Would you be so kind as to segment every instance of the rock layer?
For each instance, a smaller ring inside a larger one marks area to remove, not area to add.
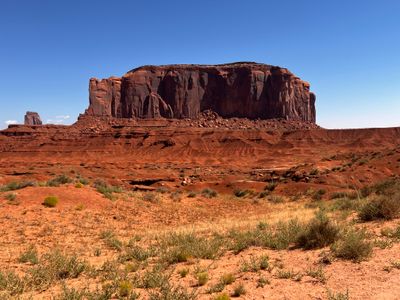
[[[86,111],[86,115],[97,116],[106,116],[120,118],[197,118],[202,111],[211,110],[223,117],[241,117],[253,119],[264,119],[281,118],[289,120],[297,120],[315,123],[315,96],[310,90],[310,86],[307,82],[303,81],[284,68],[256,63],[233,63],[221,65],[186,65],[144,66],[130,71],[120,78],[114,77],[100,80],[95,78],[91,78],[89,87],[90,99],[90,106]]]
[[[27,125],[42,125],[42,122],[40,117],[38,113],[36,112],[28,112],[30,111],[26,112],[24,119],[24,124]]]

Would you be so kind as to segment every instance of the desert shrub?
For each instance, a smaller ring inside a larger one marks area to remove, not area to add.
[[[83,186],[83,184],[79,182],[78,182],[75,184],[75,188],[82,188]]]
[[[380,219],[390,220],[399,216],[400,212],[400,193],[392,195],[382,195],[374,197],[362,206],[359,210],[358,215],[361,221],[370,221]]]
[[[213,300],[229,300],[231,299],[229,295],[225,293],[221,293],[223,294],[220,294],[214,297]]]
[[[282,203],[284,202],[284,198],[281,196],[275,195],[271,195],[269,196],[268,197],[268,201],[269,201],[276,204],[278,203]]]
[[[98,192],[104,195],[104,197],[109,198],[107,199],[113,200],[114,198],[113,192],[114,193],[119,193],[123,192],[123,189],[121,187],[108,185],[108,184],[103,181],[99,180],[96,180],[94,184],[94,186]]]
[[[36,183],[32,181],[28,181],[18,182],[13,181],[1,187],[0,188],[0,192],[14,191],[15,190],[21,189],[32,186],[36,186]]]
[[[319,173],[319,171],[316,167],[314,170],[313,168],[310,172],[310,175],[313,176],[320,174]]]
[[[390,178],[371,186],[366,186],[361,189],[361,196],[366,197],[374,193],[380,195],[392,195],[400,192],[400,180],[398,179]]]
[[[124,280],[125,281],[121,281],[118,286],[118,295],[121,297],[128,297],[131,293],[133,290],[133,284],[131,282]]]
[[[11,296],[15,296],[23,293],[26,289],[26,285],[23,279],[13,272],[4,272],[0,271],[0,291],[7,291]]]
[[[228,236],[231,240],[231,242],[229,246],[229,249],[233,251],[236,255],[237,254],[246,249],[252,246],[259,246],[262,242],[262,238],[263,232],[260,230],[255,230],[241,231],[231,230],[228,235]]]
[[[248,195],[254,193],[250,190],[246,189],[246,190],[245,190],[238,189],[234,190],[234,195],[237,197],[244,197]]]
[[[393,229],[382,229],[381,232],[382,236],[384,236],[392,239],[399,240],[400,240],[400,225]]]
[[[313,195],[312,194],[312,199],[315,200],[321,200],[323,196],[324,195],[326,194],[326,190],[322,189],[318,189],[320,190],[315,191]]]
[[[161,270],[160,266],[156,265],[152,269],[148,270],[145,271],[140,280],[139,285],[138,287],[147,289],[160,288],[166,285],[168,285],[168,275],[164,274]]]
[[[176,191],[170,194],[170,196],[171,200],[175,202],[180,202],[182,199],[182,192],[180,191]]]
[[[296,246],[301,248],[308,249],[313,249],[322,248],[331,244],[338,238],[339,230],[338,226],[332,223],[327,216],[323,211],[319,211],[315,216],[302,230],[297,237],[296,242]]]
[[[278,184],[275,182],[272,181],[270,182],[264,187],[264,191],[268,191],[271,192],[275,190]]]
[[[173,233],[160,239],[159,247],[162,251],[161,260],[167,263],[171,264],[188,261],[190,258],[213,259],[219,256],[221,252],[222,243],[223,241],[217,237],[209,238],[201,237],[197,236],[193,233]]]
[[[287,270],[279,269],[276,274],[276,276],[280,279],[298,279],[300,275],[301,276],[299,272],[296,272],[292,269]]]
[[[86,299],[87,294],[86,290],[78,290],[74,288],[69,288],[65,285],[63,285],[62,292],[58,296],[53,299],[56,300],[81,300]]]
[[[57,187],[61,185],[66,184],[73,182],[73,181],[71,178],[64,174],[60,175],[59,175],[54,178],[47,181],[47,186],[53,187]]]
[[[74,255],[70,256],[62,254],[59,250],[55,250],[42,256],[37,265],[32,268],[28,271],[27,279],[28,285],[36,289],[48,288],[54,281],[61,280],[71,278],[76,278],[87,268],[87,264]]]
[[[279,222],[276,226],[275,230],[271,234],[267,231],[263,237],[262,245],[275,250],[279,250],[286,249],[292,244],[296,241],[297,237],[302,229],[302,225],[299,223],[297,219],[293,219],[286,222]]]
[[[365,230],[349,229],[342,233],[339,239],[333,244],[331,248],[333,252],[336,257],[346,259],[346,260],[361,261],[369,257],[372,252],[372,243],[366,240],[366,234]]]
[[[199,272],[201,273],[197,273],[195,277],[196,277],[197,281],[197,285],[199,286],[203,286],[204,285],[208,282],[209,278],[208,273],[206,272]]]
[[[12,201],[16,200],[17,196],[15,193],[10,193],[8,194],[7,194],[3,197],[8,201]]]
[[[158,193],[164,194],[169,192],[169,189],[166,187],[158,187],[156,190],[157,194]]]
[[[330,195],[330,199],[334,199],[343,198],[347,197],[347,193],[345,192],[335,192]]]
[[[218,193],[214,190],[210,188],[206,188],[204,189],[203,189],[201,193],[202,195],[203,196],[207,198],[212,198],[217,197]]]
[[[313,269],[311,268],[306,271],[306,275],[311,277],[317,280],[322,283],[326,283],[327,279],[324,271],[322,267],[320,267]]]
[[[296,218],[285,222],[280,222],[273,228],[269,228],[265,225],[257,226],[255,229],[246,231],[231,230],[228,234],[228,238],[230,239],[229,249],[233,251],[236,254],[252,246],[262,246],[277,250],[287,249],[290,244],[294,243],[302,227]]]
[[[270,193],[269,191],[264,191],[260,192],[258,196],[259,198],[263,198],[267,197]]]
[[[360,205],[361,205],[362,201],[361,199],[353,199],[346,197],[342,198],[335,198],[332,203],[330,209],[333,210],[346,211],[351,210],[355,210],[359,209]]]
[[[125,253],[120,256],[119,259],[121,261],[145,261],[151,256],[151,252],[137,245],[131,243],[126,247],[125,248]]]
[[[266,278],[264,276],[260,276],[258,280],[257,281],[257,288],[260,287],[262,288],[263,287],[267,284],[270,284],[270,281]]]
[[[240,297],[240,296],[245,294],[246,292],[246,290],[243,284],[238,284],[237,287],[236,285],[232,294],[232,297]]]
[[[154,203],[158,203],[160,199],[159,200],[159,196],[155,193],[151,192],[147,192],[143,194],[142,199],[144,201]]]
[[[123,244],[122,243],[116,236],[113,231],[102,231],[100,235],[101,239],[103,239],[104,243],[110,248],[114,250],[121,251],[122,249]]]
[[[240,270],[243,272],[257,272],[261,270],[267,270],[270,268],[269,261],[269,257],[265,255],[261,255],[263,256],[256,257],[252,256],[249,260],[244,260],[242,261]]]
[[[166,283],[160,287],[159,291],[151,291],[149,294],[149,300],[193,300],[197,299],[197,295],[195,291],[190,292],[188,291],[184,288],[180,286],[175,287],[168,282]]]
[[[35,247],[34,246],[30,246],[28,249],[19,256],[18,261],[21,263],[28,263],[28,262],[34,265],[37,264],[38,264],[39,260],[38,257],[38,253]]]
[[[78,182],[83,185],[88,185],[90,183],[89,180],[83,177],[78,177]]]
[[[49,207],[51,208],[55,207],[58,203],[59,201],[58,197],[54,196],[49,196],[45,198],[43,203],[42,203],[45,207]]]
[[[221,279],[220,277],[220,282],[224,284],[224,285],[228,285],[233,283],[235,280],[235,276],[233,274],[229,273],[222,275]]]
[[[189,273],[189,269],[187,268],[183,268],[179,270],[178,269],[178,273],[181,277],[182,278],[186,277]]]
[[[349,300],[350,298],[348,289],[346,292],[334,292],[328,289],[327,292],[328,300]]]
[[[191,191],[189,192],[187,197],[190,198],[195,198],[197,195],[197,193],[193,191]]]

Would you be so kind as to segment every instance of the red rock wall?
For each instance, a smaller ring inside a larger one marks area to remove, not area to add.
[[[262,64],[250,63],[236,63],[216,66],[192,65],[146,66],[131,70],[121,78],[114,77],[102,80],[90,79],[90,105],[85,114],[96,116],[108,116],[120,118],[196,118],[201,111],[212,110],[224,117],[241,117],[266,119],[277,118],[315,122],[315,95],[310,92],[308,83],[301,80],[286,69]]]

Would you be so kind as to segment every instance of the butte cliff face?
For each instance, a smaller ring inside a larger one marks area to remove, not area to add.
[[[92,78],[89,85],[90,99],[90,106],[86,111],[86,115],[122,118],[196,118],[203,110],[211,110],[223,117],[243,117],[253,119],[267,119],[278,118],[311,122],[315,123],[315,95],[311,93],[309,84],[301,80],[286,69],[269,65],[254,63],[233,63],[221,65],[186,65],[144,66],[130,71],[120,78],[114,77],[100,80]]]
[[[27,125],[42,125],[42,122],[40,117],[38,113],[37,112],[33,112],[27,111],[24,118],[24,124]]]

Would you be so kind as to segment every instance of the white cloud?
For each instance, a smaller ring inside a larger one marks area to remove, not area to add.
[[[69,118],[70,120],[70,115],[58,115],[51,118],[52,119],[47,119],[46,122],[46,124],[50,124],[61,125],[68,121]]]
[[[66,121],[63,119],[53,119],[55,120],[51,119],[49,119],[45,122],[48,124],[54,124],[59,125],[57,124],[62,124]]]
[[[61,115],[54,117],[57,119],[64,119],[65,120],[70,118],[70,116],[68,115]]]
[[[5,121],[6,126],[7,125],[16,124],[18,123],[17,120],[9,120]]]

